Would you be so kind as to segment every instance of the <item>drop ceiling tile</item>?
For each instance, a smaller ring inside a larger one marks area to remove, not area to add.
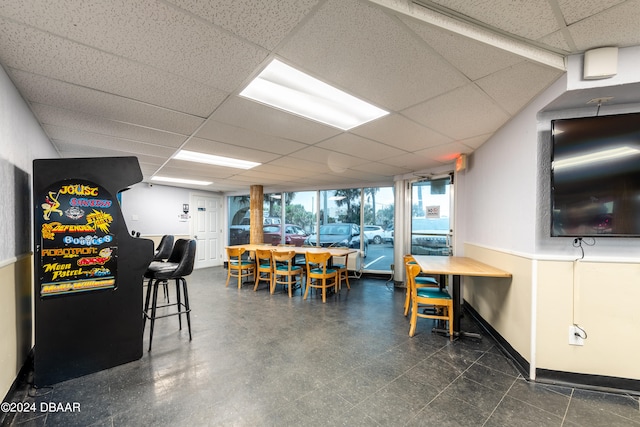
[[[510,1],[506,2],[502,0],[430,0],[433,2],[466,16],[512,34],[534,40],[559,29],[559,25],[554,14],[553,9],[548,1]]]
[[[181,149],[202,153],[216,155],[255,162],[264,163],[281,157],[280,155],[259,150],[208,140],[197,138],[191,138]]]
[[[361,184],[362,180],[353,179],[340,175],[325,174],[325,175],[320,176],[307,179],[302,179],[298,181],[303,188],[316,188],[324,190],[347,188]]]
[[[563,52],[568,53],[572,51],[573,41],[566,31],[563,29],[547,35],[537,40],[538,42],[543,44],[549,46],[550,49],[556,49]]]
[[[547,73],[509,54],[430,26],[364,0],[222,0],[201,3],[195,0],[85,1],[9,0],[0,3],[0,62],[51,137],[63,157],[95,157],[137,154],[146,177],[157,172],[217,181],[212,190],[248,193],[248,187],[258,180],[272,189],[339,188],[386,182],[394,175],[452,167],[455,155],[477,149],[546,82]],[[580,49],[609,45],[624,46],[638,44],[638,0],[582,0],[551,0],[544,2],[489,0],[439,0],[435,1],[473,19],[487,19],[488,25],[519,34],[530,34],[535,45],[578,54]],[[276,57],[390,110],[393,114],[346,132],[233,96],[272,57]],[[250,171],[168,160],[180,141],[191,135],[193,143],[231,153],[264,157],[267,162]],[[634,102],[632,87],[626,86],[616,100]],[[579,95],[568,94],[554,104],[566,104]],[[215,111],[210,123],[203,120]],[[410,0],[387,0],[406,4]]]
[[[169,0],[176,5],[197,15],[216,25],[221,27],[240,37],[271,50],[286,37],[313,8],[319,0],[262,0],[258,2],[250,0],[217,0],[213,2],[204,2],[196,0]]]
[[[252,185],[261,185],[265,186],[275,184],[275,183],[290,182],[290,177],[273,175],[268,174],[254,173],[247,173],[243,172],[238,174],[234,176],[234,180],[242,182],[246,182]]]
[[[271,173],[275,175],[281,175],[286,176],[290,179],[298,177],[303,177],[308,175],[308,171],[302,168],[295,168],[290,166],[286,166],[274,165],[272,161],[271,163],[263,164],[253,169],[265,173]]]
[[[596,14],[616,5],[624,2],[626,0],[582,0],[578,2],[574,0],[556,0],[562,12],[565,22],[569,25]]]
[[[293,158],[309,160],[313,162],[317,162],[326,165],[332,172],[341,172],[353,166],[369,162],[364,159],[316,147],[308,147],[289,156]]]
[[[224,183],[215,183],[211,185],[213,191],[217,191],[221,192],[230,193],[246,192],[247,195],[249,191],[249,186],[245,183],[238,182],[231,180],[225,180]]]
[[[495,73],[479,80],[475,83],[502,107],[511,114],[515,114],[532,99],[546,88],[563,74],[561,71],[533,63],[533,62],[526,61],[509,68]],[[526,84],[523,84],[523,76],[526,76]]]
[[[638,31],[638,22],[640,22],[640,8],[637,1],[629,1],[624,3],[569,26],[569,31],[575,42],[576,46],[579,50],[587,50],[593,48],[607,46],[627,47],[640,44],[640,31]]]
[[[423,156],[445,164],[450,164],[453,166],[457,157],[461,154],[468,154],[474,151],[464,144],[457,142],[452,142],[454,143],[446,144],[441,146],[428,148],[414,153],[418,156]]]
[[[14,69],[8,69],[11,79],[19,86],[24,97],[31,103],[38,103],[101,117],[111,120],[187,135],[191,134],[205,121],[199,117],[169,110],[123,97],[55,80]]]
[[[491,132],[506,122],[510,118],[503,110],[496,105],[494,101],[481,91],[474,85],[468,85],[434,99],[404,111],[403,114],[410,118],[454,139],[463,139]]]
[[[386,159],[382,163],[410,171],[424,170],[428,168],[442,166],[441,162],[429,158],[421,154],[420,155],[413,153]]]
[[[209,115],[226,97],[227,93],[220,90],[141,63],[94,49],[82,44],[58,37],[0,18],[0,38],[3,42],[0,46],[0,56],[4,66],[25,70],[59,80],[136,100],[169,109],[205,117]]]
[[[162,176],[177,177],[182,177],[194,179],[208,180],[217,179],[228,179],[238,174],[241,170],[233,168],[202,164],[177,160],[171,160],[159,170],[157,174]]]
[[[249,148],[256,148],[265,151],[282,155],[286,155],[308,146],[305,144],[286,139],[264,134],[248,129],[231,125],[217,121],[209,120],[205,124],[194,136],[204,139],[238,145]]]
[[[369,160],[380,160],[392,156],[396,156],[405,153],[405,151],[394,148],[388,145],[382,144],[360,136],[348,133],[344,133],[319,143],[314,146],[317,147]]]
[[[279,53],[294,65],[304,64],[302,70],[385,109],[396,110],[402,109],[467,83],[467,79],[415,36],[391,14],[383,9],[361,1],[330,0],[323,4],[315,15],[303,24],[294,38],[285,42]]]
[[[346,186],[346,183],[356,184],[358,186],[366,186],[374,184],[384,185],[393,183],[393,176],[380,174],[370,170],[366,171],[354,170],[349,169],[342,172],[329,174],[331,175],[328,176],[336,178],[336,183]]]
[[[350,132],[364,137],[378,141],[405,151],[413,151],[424,148],[429,146],[438,145],[451,141],[451,139],[411,120],[399,114],[392,114],[375,121],[373,121],[351,130]]]
[[[471,39],[418,21],[404,16],[403,22],[449,62],[466,75],[469,79],[474,80],[511,66],[522,61],[522,57],[480,42]]]
[[[52,140],[52,142],[57,148],[63,158],[90,158],[111,157],[130,156],[134,155],[130,150],[120,150],[114,147],[102,148],[104,147],[93,147],[82,144],[71,143],[66,141],[56,140]],[[135,155],[139,162],[143,162],[149,165],[160,165],[163,159],[159,157],[141,154],[135,154]]]
[[[465,145],[466,146],[472,150],[474,150],[478,148],[485,142],[493,135],[493,133],[489,133],[487,134],[478,136],[466,139],[463,139],[456,142],[458,142]]]
[[[340,133],[338,129],[316,122],[252,101],[235,96],[230,98],[210,117],[216,121],[240,128],[244,128],[254,132],[308,144],[312,144]]]
[[[55,126],[49,125],[44,125],[43,128],[50,138],[57,141],[62,141],[80,146],[88,146],[98,148],[106,148],[125,152],[128,151],[134,154],[138,154],[166,158],[170,157],[176,150],[172,148],[131,140],[118,138],[105,135],[97,134],[85,131]]]
[[[34,1],[27,7],[13,3],[3,11],[8,17],[31,26],[41,28],[48,33],[95,49],[102,52],[116,54],[121,57],[170,73],[228,92],[235,90],[242,82],[246,75],[254,70],[267,55],[265,50],[236,37],[221,29],[180,9],[159,1],[151,0],[127,1],[120,0],[105,2],[77,2],[67,1],[67,7],[62,7],[58,2]],[[74,7],[70,20],[69,7]]]
[[[381,161],[382,162],[373,162],[366,164],[352,167],[351,169],[361,172],[373,173],[374,174],[386,178],[408,173],[412,170],[410,169],[385,163]]]
[[[143,180],[147,180],[151,178],[156,172],[158,168],[156,165],[139,162],[140,168],[143,175],[144,176]]]
[[[288,168],[304,171],[309,175],[314,176],[320,174],[329,172],[329,168],[327,164],[321,162],[311,161],[304,158],[294,158],[290,156],[286,156],[275,160],[269,163],[271,165],[281,167],[290,167]]]
[[[157,145],[175,148],[179,147],[185,140],[186,136],[173,133],[165,132],[140,126],[110,120],[70,110],[57,108],[41,104],[36,103],[32,105],[32,109],[41,124],[71,129],[79,130],[96,134],[137,141]]]

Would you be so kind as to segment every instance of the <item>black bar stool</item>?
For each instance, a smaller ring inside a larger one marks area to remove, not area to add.
[[[150,279],[147,290],[143,315],[143,333],[147,317],[150,321],[150,330],[149,351],[151,351],[155,320],[161,318],[177,315],[179,319],[179,328],[182,329],[181,315],[185,313],[189,331],[189,339],[191,340],[190,308],[189,303],[186,276],[192,273],[195,260],[196,244],[196,240],[178,239],[173,247],[173,249],[166,263],[153,263],[147,270],[145,277]],[[175,280],[177,298],[177,302],[161,305],[157,305],[158,295],[158,286],[165,285],[171,280]],[[157,308],[177,306],[177,311],[161,315],[157,315]],[[151,301],[151,295],[153,291],[153,298]],[[182,301],[181,293],[185,300]]]
[[[171,255],[173,249],[174,241],[174,235],[164,235],[159,243],[157,248],[154,253],[154,257],[148,268],[153,270],[154,269],[156,270],[167,265],[164,265],[167,260]],[[166,303],[169,302],[168,286],[165,280],[163,288]],[[150,279],[148,284],[150,284],[152,279]]]

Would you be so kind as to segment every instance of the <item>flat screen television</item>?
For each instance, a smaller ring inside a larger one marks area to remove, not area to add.
[[[551,236],[582,237],[640,237],[640,113],[552,120],[551,208]]]

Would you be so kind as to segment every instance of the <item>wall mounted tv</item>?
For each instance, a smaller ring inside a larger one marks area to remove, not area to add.
[[[551,203],[552,207],[551,236],[584,237],[640,237],[640,113],[552,120],[552,131]]]

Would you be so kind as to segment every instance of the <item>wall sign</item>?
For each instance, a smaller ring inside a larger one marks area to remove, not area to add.
[[[426,218],[440,218],[440,207],[439,205],[435,205],[433,206],[427,206],[425,209]]]

